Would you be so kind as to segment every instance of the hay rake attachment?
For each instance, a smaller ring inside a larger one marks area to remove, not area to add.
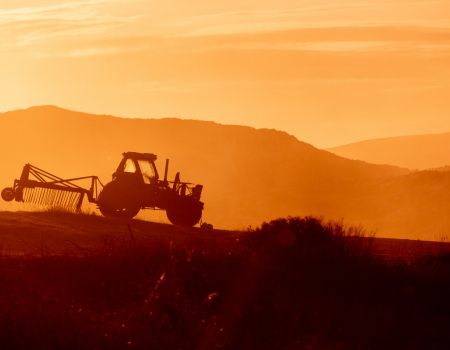
[[[1,192],[2,198],[6,201],[13,201],[30,203],[49,206],[69,210],[80,211],[85,196],[90,203],[96,203],[100,189],[103,185],[97,176],[89,176],[67,179],[63,179],[55,175],[41,169],[30,164],[26,164],[23,169],[20,179],[14,181],[13,187],[6,188]],[[74,182],[90,180],[90,188],[86,189]]]

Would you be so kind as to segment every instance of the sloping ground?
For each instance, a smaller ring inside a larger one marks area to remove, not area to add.
[[[450,277],[449,254],[427,257],[406,264],[386,263],[372,256],[368,250],[369,240],[361,240],[358,230],[346,229],[337,224],[326,224],[316,219],[281,219],[262,225],[260,229],[244,232],[185,230],[172,226],[135,221],[130,224],[131,233],[124,222],[92,216],[80,216],[64,213],[0,213],[0,241],[18,251],[22,246],[28,255],[3,255],[0,261],[0,343],[3,349],[109,349],[145,349],[222,350],[335,349],[448,349],[450,345]]]
[[[54,210],[45,212],[0,212],[0,246],[4,255],[21,256],[61,255],[82,256],[89,254],[95,254],[116,245],[123,245],[124,247],[168,243],[182,245],[188,242],[193,245],[196,241],[209,240],[213,242],[220,239],[224,245],[236,238],[240,234],[236,232],[219,230],[209,231],[204,231],[199,228],[188,228],[140,220],[125,221],[118,219],[110,219],[95,215],[77,214]]]
[[[106,250],[116,245],[129,246],[146,246],[164,244],[170,244],[182,247],[187,245],[191,246],[200,242],[220,246],[225,250],[228,245],[234,245],[242,239],[252,234],[248,231],[204,230],[197,228],[185,228],[168,224],[164,224],[140,220],[125,221],[118,219],[110,219],[95,215],[75,214],[57,211],[45,212],[0,212],[0,244],[1,252],[7,256],[36,256],[49,255],[82,256]],[[450,251],[450,244],[443,242],[434,242],[381,238],[360,238],[370,240],[371,249],[374,255],[389,261],[412,261],[421,257],[441,254]]]

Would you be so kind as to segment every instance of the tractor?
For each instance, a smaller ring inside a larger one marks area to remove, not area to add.
[[[155,163],[157,156],[149,153],[125,152],[117,170],[113,173],[112,181],[104,186],[96,176],[89,176],[67,179],[63,179],[30,164],[24,166],[20,179],[14,181],[13,187],[5,188],[1,194],[5,201],[29,202],[80,211],[84,198],[87,198],[90,203],[96,203],[100,211],[104,216],[130,219],[136,216],[141,209],[158,209],[165,210],[168,218],[172,224],[187,226],[194,226],[201,220],[204,203],[200,201],[203,186],[180,181],[179,171],[172,182],[167,180],[169,160],[166,160],[164,179],[160,179]],[[92,181],[89,189],[85,188],[75,182],[88,179]]]
[[[180,181],[180,172],[176,174],[174,181],[168,181],[167,177],[169,160],[166,160],[164,180],[160,180],[155,163],[157,156],[150,153],[125,152],[117,170],[113,173],[112,181],[105,185],[98,198],[97,204],[103,216],[112,216],[130,218],[134,217],[142,209],[148,208],[165,210],[168,218],[173,224],[188,226],[194,226],[200,221],[204,203],[200,201],[203,185],[193,185],[189,183]]]

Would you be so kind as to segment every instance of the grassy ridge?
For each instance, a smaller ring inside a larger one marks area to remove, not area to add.
[[[206,240],[196,236],[182,240],[156,240],[138,244],[129,236],[118,236],[105,241],[101,249],[78,256],[3,257],[0,262],[0,343],[2,348],[9,349],[271,349],[443,349],[450,345],[450,255],[421,259],[411,264],[387,264],[373,257],[370,250],[370,240],[360,238],[363,232],[334,223],[325,223],[313,218],[290,218],[275,220],[236,238]]]

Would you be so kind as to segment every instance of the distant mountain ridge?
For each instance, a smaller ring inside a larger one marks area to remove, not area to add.
[[[165,158],[171,158],[169,177],[173,178],[176,171],[181,171],[182,180],[204,184],[204,219],[218,227],[240,229],[282,216],[313,215],[336,219],[342,218],[349,223],[361,224],[384,235],[405,238],[436,239],[437,234],[450,228],[444,218],[449,208],[446,195],[450,189],[450,173],[446,171],[417,173],[399,167],[375,165],[360,161],[349,160],[309,145],[284,132],[274,130],[219,124],[212,122],[169,118],[161,119],[132,119],[75,112],[51,106],[42,106],[0,114],[0,130],[4,131],[0,143],[3,164],[0,176],[0,187],[5,187],[19,176],[23,164],[29,162],[64,177],[87,175],[97,175],[105,182],[109,181],[124,151],[152,152],[158,155],[157,167],[162,173]],[[8,203],[2,202],[0,208],[8,208]]]
[[[388,164],[411,169],[418,169],[420,170],[450,166],[450,132],[445,133],[405,136],[368,140],[340,146],[328,149],[329,151],[341,156],[351,159],[361,160],[376,164]]]

